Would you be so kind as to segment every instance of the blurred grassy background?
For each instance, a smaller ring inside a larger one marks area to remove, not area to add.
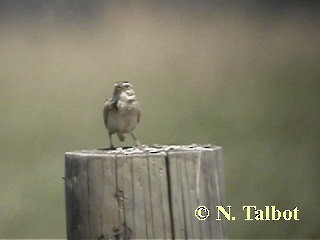
[[[300,221],[258,222],[239,220],[228,223],[229,238],[320,238],[319,202],[320,192],[319,184],[320,82],[319,6],[316,1],[308,1],[304,4],[294,1],[285,4],[281,1],[131,1],[126,2],[108,1],[0,1],[0,108],[1,112],[0,145],[0,179],[2,192],[0,198],[0,238],[65,238],[64,182],[61,178],[64,174],[64,154],[67,150],[100,148],[110,145],[102,118],[102,110],[106,96],[111,96],[114,81],[129,80],[133,84],[143,111],[142,121],[135,134],[145,144],[161,143],[166,144],[212,143],[224,147],[226,191],[227,204],[232,206],[236,216],[243,216],[242,205],[275,205],[280,209],[299,208]],[[134,144],[129,137],[125,145]]]

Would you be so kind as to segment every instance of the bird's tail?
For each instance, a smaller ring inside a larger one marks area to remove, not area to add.
[[[123,142],[125,138],[123,133],[117,133],[118,137],[121,142]]]

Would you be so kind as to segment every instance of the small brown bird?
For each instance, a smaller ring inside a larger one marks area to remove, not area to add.
[[[135,93],[130,83],[126,81],[122,81],[120,82],[116,82],[114,86],[113,98],[107,99],[104,108],[103,113],[105,125],[109,133],[110,144],[110,148],[114,150],[114,146],[112,142],[112,134],[117,133],[120,141],[125,141],[124,133],[129,133],[132,137],[137,145],[137,146],[141,146],[140,142],[137,139],[132,132],[138,124],[140,120],[141,113],[139,104],[136,98]]]

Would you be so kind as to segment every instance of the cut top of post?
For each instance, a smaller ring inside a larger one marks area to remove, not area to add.
[[[156,144],[149,146],[143,145],[143,147],[142,148],[134,147],[123,147],[125,148],[120,147],[116,149],[113,150],[109,149],[104,149],[82,150],[78,150],[67,152],[66,151],[66,155],[74,154],[81,155],[117,155],[133,155],[158,154],[162,154],[166,155],[169,153],[174,152],[197,151],[212,151],[220,149],[222,147],[209,144],[205,144],[177,145],[163,145]]]

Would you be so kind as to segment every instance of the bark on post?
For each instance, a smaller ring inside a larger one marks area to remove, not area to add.
[[[65,185],[66,207],[67,239],[132,239],[136,238],[143,239],[191,239],[226,238],[226,224],[225,220],[218,221],[215,214],[217,205],[224,205],[224,183],[222,153],[221,147],[213,146],[201,146],[196,144],[187,146],[159,146],[147,147],[142,151],[136,148],[120,149],[111,151],[103,150],[87,150],[67,152],[65,156]],[[210,211],[210,217],[202,222],[195,217],[195,211],[198,206],[206,206]]]

